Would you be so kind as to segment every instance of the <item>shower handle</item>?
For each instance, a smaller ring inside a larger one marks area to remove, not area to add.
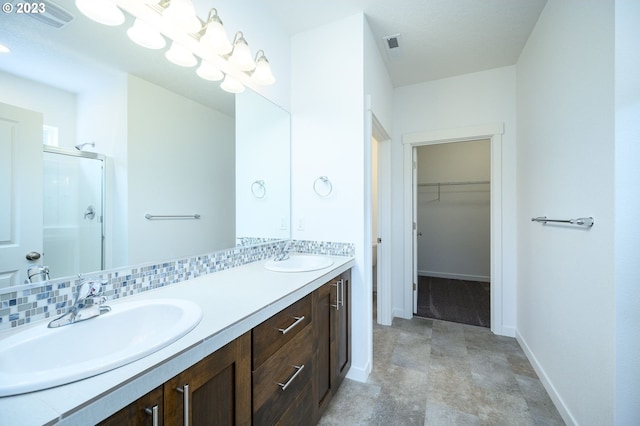
[[[95,217],[95,208],[91,205],[89,205],[85,211],[84,214],[84,218],[86,219],[93,220]]]

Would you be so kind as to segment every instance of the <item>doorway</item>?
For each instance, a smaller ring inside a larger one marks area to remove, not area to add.
[[[417,301],[415,315],[423,317],[486,327],[490,325],[490,139],[425,145],[414,148],[416,152],[416,192],[417,256]]]
[[[417,244],[418,230],[415,222],[414,195],[414,184],[415,164],[413,155],[414,147],[425,145],[486,139],[490,139],[491,153],[490,204],[490,272],[491,282],[490,287],[491,295],[490,299],[491,329],[495,334],[505,334],[505,327],[502,320],[503,309],[502,290],[503,253],[502,216],[502,136],[504,132],[504,123],[499,123],[492,124],[437,130],[403,135],[402,141],[404,148],[404,187],[403,191],[404,207],[403,227],[404,251],[403,264],[404,276],[402,305],[404,318],[411,318],[417,304],[417,252],[414,248]]]

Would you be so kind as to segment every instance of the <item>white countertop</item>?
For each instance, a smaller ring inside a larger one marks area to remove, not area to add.
[[[36,392],[7,397],[0,397],[0,426],[59,424],[74,425],[83,425],[95,424],[163,383],[296,301],[313,291],[334,277],[354,266],[355,262],[352,257],[330,256],[334,262],[332,266],[318,271],[292,273],[272,272],[264,268],[265,260],[226,270],[121,299],[107,302],[111,307],[120,303],[158,298],[173,298],[193,301],[201,306],[203,313],[202,320],[193,330],[172,344],[144,358],[102,374],[72,383]],[[4,337],[20,332],[22,328],[0,333],[0,344]]]

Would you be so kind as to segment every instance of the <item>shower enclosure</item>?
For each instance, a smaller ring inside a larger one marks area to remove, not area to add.
[[[43,163],[44,196],[43,203],[44,212],[43,225],[43,264],[49,267],[50,277],[54,278],[101,270],[104,266],[103,208],[104,194],[104,157],[91,152],[77,151],[46,146],[44,150]]]

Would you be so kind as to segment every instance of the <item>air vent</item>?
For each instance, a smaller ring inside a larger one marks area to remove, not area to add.
[[[74,16],[68,11],[59,5],[50,0],[39,0],[38,4],[42,3],[44,6],[44,13],[27,13],[24,15],[29,16],[54,28],[62,28],[70,22],[74,20]],[[12,3],[24,3],[22,0],[16,0]]]
[[[394,34],[383,37],[383,39],[387,53],[389,59],[395,59],[399,58],[401,53],[401,49],[400,34]]]

